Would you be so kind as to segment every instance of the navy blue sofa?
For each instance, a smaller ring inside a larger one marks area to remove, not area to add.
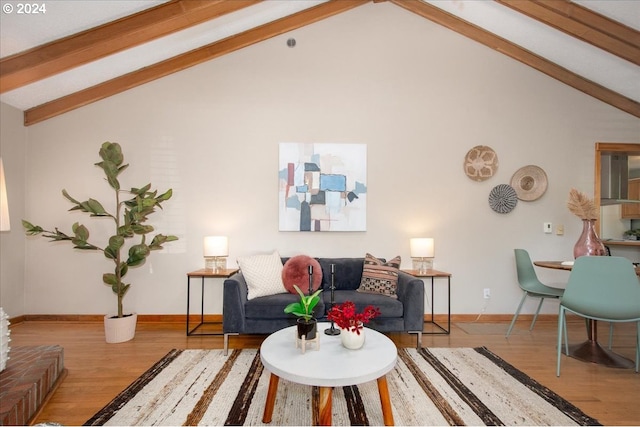
[[[421,346],[424,317],[424,284],[422,280],[401,271],[398,279],[397,299],[381,294],[365,293],[356,291],[361,282],[364,263],[364,258],[316,258],[321,266],[323,275],[321,286],[323,290],[320,301],[314,311],[315,317],[320,321],[326,320],[326,314],[331,306],[331,265],[334,264],[335,304],[349,300],[354,302],[358,311],[370,304],[380,309],[381,315],[372,320],[367,326],[381,332],[405,332],[417,334],[417,347]],[[228,348],[229,336],[241,334],[269,334],[281,329],[295,324],[296,317],[283,311],[286,305],[299,300],[299,296],[287,292],[247,300],[248,288],[241,271],[224,281],[223,296],[223,318],[224,350],[226,355]],[[282,258],[284,263],[288,258]]]

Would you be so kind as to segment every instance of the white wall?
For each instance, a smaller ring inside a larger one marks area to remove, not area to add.
[[[365,252],[388,258],[401,254],[404,268],[410,268],[409,237],[432,236],[436,243],[435,268],[452,272],[452,313],[513,313],[521,294],[515,282],[513,247],[527,248],[534,259],[570,259],[582,222],[567,211],[566,200],[571,186],[592,194],[595,141],[638,142],[640,121],[494,51],[395,6],[385,3],[368,5],[209,62],[30,127],[27,146],[26,218],[37,224],[69,230],[74,221],[85,222],[99,240],[107,235],[101,220],[67,212],[70,205],[59,193],[63,187],[78,199],[111,197],[97,167],[99,145],[107,139],[122,144],[130,169],[121,177],[125,186],[141,186],[150,181],[162,190],[173,187],[175,196],[157,216],[160,231],[179,235],[180,241],[151,256],[147,265],[128,274],[133,285],[124,307],[141,314],[185,312],[186,273],[203,267],[202,237],[222,233],[230,237],[230,265],[238,256],[275,250],[286,256],[303,253],[315,256],[364,256]],[[277,179],[278,142],[340,142],[368,144],[368,231],[359,233],[306,233],[278,232]],[[26,313],[101,313],[115,309],[115,301],[100,277],[110,266],[100,254],[75,253],[67,246],[29,237],[26,244]],[[495,184],[508,183],[516,170],[531,163],[544,168],[550,184],[546,195],[534,202],[519,202],[513,213],[502,215],[491,211],[486,198]],[[475,145],[490,145],[500,157],[498,174],[482,184],[468,179],[462,169],[464,155]],[[208,286],[207,312],[221,312],[222,282]],[[543,222],[565,225],[565,236],[542,234]],[[555,282],[567,279],[565,272],[539,271],[542,280]],[[481,289],[491,287],[493,297],[485,308]],[[295,49],[285,45],[289,36],[298,40]],[[436,308],[444,307],[441,288]]]
[[[0,304],[10,317],[14,317],[25,314],[25,281],[24,268],[25,240],[20,221],[24,214],[24,165],[27,129],[23,126],[23,116],[22,112],[4,103],[0,103],[0,155],[3,161],[7,190],[11,230],[0,232]]]

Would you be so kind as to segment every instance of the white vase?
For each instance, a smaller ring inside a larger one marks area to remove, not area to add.
[[[107,343],[119,343],[131,340],[135,335],[137,319],[137,314],[136,313],[120,318],[107,315],[104,318],[105,338]]]
[[[363,328],[359,329],[359,334],[349,329],[341,329],[340,338],[343,346],[348,349],[355,350],[360,349],[364,345],[365,339],[365,329]]]

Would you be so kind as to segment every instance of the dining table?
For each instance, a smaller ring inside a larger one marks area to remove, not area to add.
[[[567,355],[581,361],[590,362],[616,368],[635,368],[635,362],[608,349],[603,347],[598,343],[597,330],[597,321],[592,319],[587,319],[587,340],[578,344],[569,345],[569,350]],[[534,261],[534,265],[540,267],[560,270],[571,271],[573,267],[573,262],[569,261]],[[636,275],[640,276],[640,267],[634,264]]]

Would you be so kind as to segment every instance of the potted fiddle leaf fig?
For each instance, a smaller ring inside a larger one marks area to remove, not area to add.
[[[177,240],[176,236],[157,234],[149,240],[148,236],[154,231],[154,227],[146,224],[148,217],[158,208],[162,209],[162,203],[170,199],[172,195],[172,189],[160,194],[151,188],[151,184],[128,190],[122,190],[118,177],[129,165],[124,163],[124,158],[120,145],[116,143],[104,142],[98,152],[102,161],[95,164],[103,170],[107,181],[114,193],[114,212],[108,212],[98,200],[91,198],[82,202],[71,197],[64,188],[61,194],[74,205],[69,211],[77,210],[87,213],[92,217],[107,218],[111,220],[113,232],[105,246],[100,246],[91,242],[88,228],[78,222],[74,223],[70,234],[64,233],[56,227],[52,232],[23,219],[22,224],[27,235],[33,236],[39,235],[51,241],[70,241],[75,249],[102,252],[107,260],[113,264],[113,270],[103,274],[102,279],[105,285],[110,287],[117,298],[117,315],[105,315],[105,336],[107,342],[123,342],[134,338],[137,314],[125,314],[123,307],[123,300],[131,284],[122,281],[130,267],[141,266],[152,251],[164,249],[162,244]]]
[[[320,300],[319,295],[322,291],[322,288],[309,295],[304,294],[296,284],[294,287],[300,297],[300,301],[291,303],[285,307],[284,312],[288,314],[293,314],[298,317],[297,324],[297,330],[298,338],[300,339],[304,336],[306,340],[310,340],[315,339],[317,330],[317,320],[313,316],[313,310]]]

